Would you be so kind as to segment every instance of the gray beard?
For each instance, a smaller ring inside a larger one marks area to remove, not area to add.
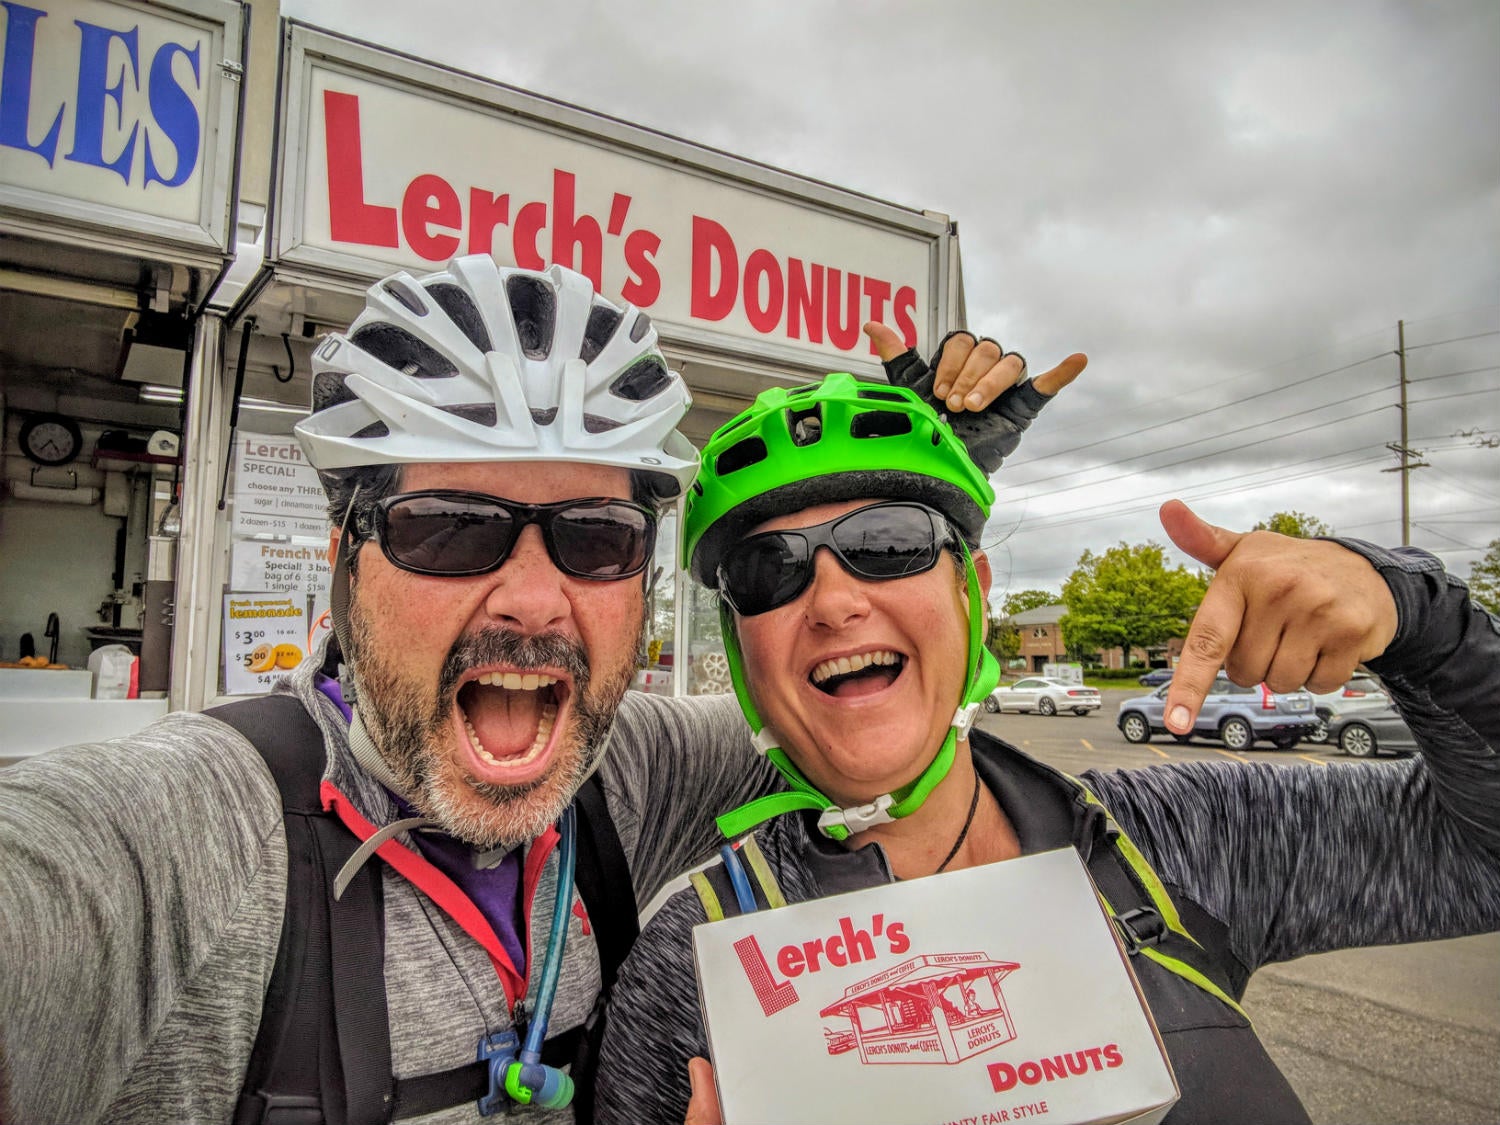
[[[445,659],[434,696],[428,698],[421,685],[401,675],[400,666],[378,658],[368,625],[356,599],[350,608],[352,667],[358,681],[358,706],[361,719],[405,797],[421,814],[437,821],[448,834],[481,849],[513,848],[541,836],[559,817],[600,760],[618,707],[634,671],[628,666],[595,684],[585,648],[577,641],[556,634],[526,635],[499,627],[459,638]],[[455,780],[439,748],[451,738],[451,712],[460,680],[469,668],[487,664],[508,664],[520,667],[558,666],[573,679],[574,697],[570,722],[547,773],[524,785],[504,786],[481,782],[467,775]]]

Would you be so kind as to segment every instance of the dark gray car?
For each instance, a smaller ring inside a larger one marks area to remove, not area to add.
[[[1328,722],[1329,742],[1338,745],[1345,754],[1360,758],[1371,758],[1383,752],[1397,754],[1412,753],[1419,749],[1413,734],[1394,705],[1388,703],[1380,708],[1354,710],[1341,714],[1335,714]]]
[[[1311,695],[1305,691],[1274,693],[1263,684],[1250,687],[1235,686],[1222,672],[1215,680],[1203,704],[1191,735],[1172,735],[1181,742],[1195,736],[1218,739],[1230,750],[1249,750],[1257,740],[1271,741],[1278,749],[1291,749],[1317,722]],[[1120,704],[1117,725],[1128,742],[1145,743],[1155,734],[1168,734],[1164,723],[1165,699],[1170,685],[1164,685],[1151,695],[1129,699]]]

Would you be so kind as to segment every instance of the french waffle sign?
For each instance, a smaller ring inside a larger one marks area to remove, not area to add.
[[[1177,1098],[1176,1086],[1148,1011],[1077,853],[1064,849],[1017,860],[894,884],[699,926],[694,933],[699,989],[726,1123],[753,1122],[990,1123],[1034,1121],[1052,1125],[1159,1121]]]

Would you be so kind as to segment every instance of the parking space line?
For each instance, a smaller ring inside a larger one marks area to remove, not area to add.
[[[1080,741],[1085,748],[1091,751],[1095,751],[1095,747],[1086,739],[1080,738]]]
[[[1151,751],[1164,759],[1170,759],[1171,756],[1166,752],[1150,744],[1144,744],[1144,748]]]
[[[1306,755],[1300,754],[1296,756],[1302,760],[1312,763],[1326,766],[1330,765],[1328,761]]]
[[[1212,748],[1214,752],[1238,761],[1248,764],[1250,759],[1228,750],[1216,748]]]

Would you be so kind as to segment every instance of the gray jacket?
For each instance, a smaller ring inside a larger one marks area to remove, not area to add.
[[[276,955],[284,907],[287,865],[280,798],[260,756],[236,731],[205,715],[175,712],[132,738],[62,749],[0,772],[0,1118],[12,1125],[73,1125],[86,1122],[228,1122],[238,1095]],[[766,789],[772,775],[750,747],[746,725],[732,696],[677,701],[630,691],[621,708],[600,772],[607,803],[630,865],[637,902],[647,903],[668,879],[710,855],[717,837],[712,815]],[[394,1074],[404,1078],[472,1063],[480,1036],[511,1026],[510,1005],[491,954],[431,897],[383,863],[387,990]],[[377,828],[400,818],[387,792],[353,759],[345,719],[315,685],[309,660],[289,684],[322,729],[328,761],[325,778],[354,812]],[[576,903],[550,1029],[558,1033],[580,1024],[592,1009],[600,984],[597,947]],[[539,973],[553,906],[558,855],[552,847],[526,857],[532,974]],[[413,1120],[433,1125],[480,1121],[473,1102]],[[535,1122],[572,1121],[572,1113],[530,1112]]]

